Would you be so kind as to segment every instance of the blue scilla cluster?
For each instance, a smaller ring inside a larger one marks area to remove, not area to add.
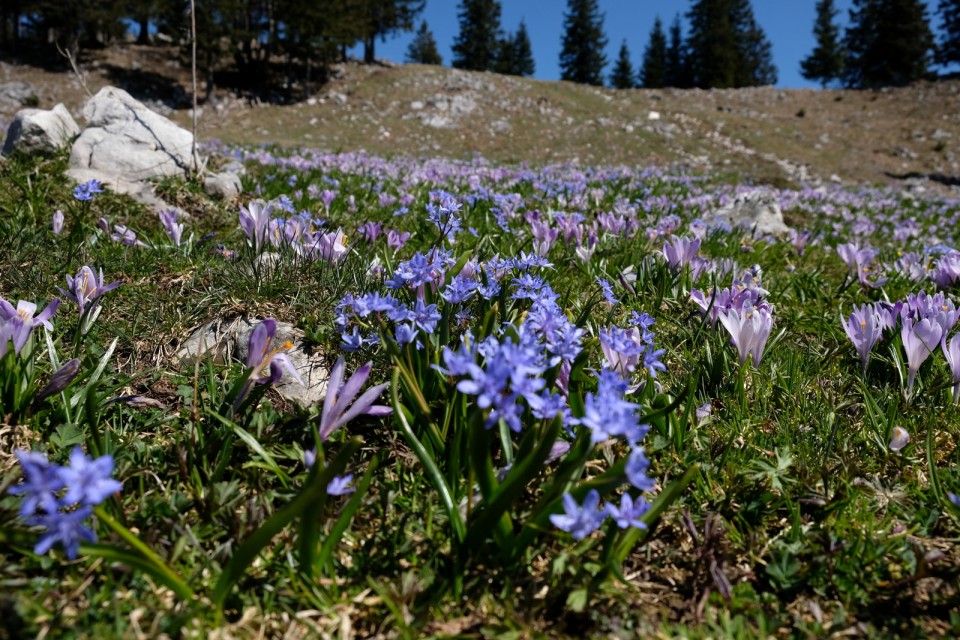
[[[17,450],[16,455],[23,473],[23,482],[9,490],[11,494],[23,496],[19,513],[30,526],[43,526],[46,530],[33,549],[38,555],[46,554],[57,542],[62,545],[68,558],[75,559],[82,541],[96,541],[96,535],[85,523],[93,513],[93,508],[122,488],[121,482],[111,478],[115,462],[109,454],[95,459],[86,456],[78,446],[70,454],[68,466],[62,466],[49,462],[44,453]]]

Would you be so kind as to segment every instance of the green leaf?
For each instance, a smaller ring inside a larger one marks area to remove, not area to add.
[[[233,421],[224,417],[217,413],[209,410],[206,413],[226,426],[256,454],[262,458],[265,466],[277,476],[284,488],[288,488],[290,484],[290,478],[280,467],[272,456],[267,452],[259,441],[255,437]]]
[[[682,476],[668,485],[657,497],[653,502],[650,508],[641,519],[647,525],[647,529],[632,528],[625,534],[618,544],[611,560],[615,565],[619,567],[633,548],[653,527],[664,511],[672,505],[700,472],[699,465],[695,464],[686,470]]]
[[[301,492],[288,504],[276,512],[238,547],[224,568],[211,596],[212,601],[218,609],[222,609],[227,596],[259,554],[290,522],[299,517],[309,508],[316,508],[318,502],[322,503],[326,495],[326,488],[333,477],[341,473],[362,443],[361,438],[352,438],[334,459],[323,469],[313,468]]]
[[[339,543],[368,489],[373,479],[373,474],[380,462],[380,455],[376,455],[370,462],[367,470],[348,503],[341,513],[334,526],[324,541],[321,550],[316,559],[315,566],[324,567],[329,561],[335,548]]]
[[[71,448],[84,442],[84,433],[74,424],[64,424],[58,426],[50,439],[52,444],[61,449]]]
[[[409,410],[400,404],[398,391],[400,372],[395,368],[392,378],[391,391],[391,400],[395,422],[400,429],[409,445],[424,467],[427,477],[438,493],[452,527],[455,538],[458,542],[462,542],[466,534],[466,530],[463,520],[460,515],[458,507],[453,498],[452,493],[437,465],[413,431],[408,421]]]
[[[479,549],[486,536],[511,508],[532,479],[539,474],[558,436],[563,421],[558,417],[548,423],[536,447],[529,455],[516,460],[503,482],[498,485],[489,496],[485,496],[484,504],[474,515],[470,523],[466,544],[469,549]],[[531,430],[529,437],[535,437],[538,430]],[[505,549],[508,554],[512,552],[512,548]],[[508,540],[503,543],[513,547]]]
[[[588,590],[584,588],[573,590],[567,597],[566,604],[571,610],[577,613],[582,613],[588,602]]]

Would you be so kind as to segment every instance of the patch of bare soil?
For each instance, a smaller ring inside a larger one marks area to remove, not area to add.
[[[350,63],[333,68],[333,79],[305,99],[289,105],[267,104],[220,89],[198,110],[200,137],[228,142],[312,147],[333,150],[364,150],[378,154],[465,158],[478,154],[496,161],[542,164],[558,162],[640,165],[682,163],[703,171],[729,173],[732,178],[784,186],[824,180],[896,184],[917,191],[950,192],[960,184],[960,81],[950,80],[875,91],[835,90],[784,90],[768,87],[735,90],[615,90],[418,65],[362,65]],[[0,61],[0,83],[29,82],[42,109],[62,101],[78,118],[87,92],[112,83],[185,125],[190,121],[190,77],[175,47],[124,45],[85,54],[80,63],[81,79],[66,71],[51,71],[28,65]],[[18,107],[0,102],[0,120],[9,122]],[[303,87],[295,85],[289,91],[303,96]]]

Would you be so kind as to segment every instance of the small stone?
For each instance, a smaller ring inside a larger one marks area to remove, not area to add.
[[[219,173],[207,175],[204,179],[204,189],[207,194],[213,197],[221,199],[231,199],[239,195],[242,190],[242,184],[239,176],[234,173],[228,172]]]

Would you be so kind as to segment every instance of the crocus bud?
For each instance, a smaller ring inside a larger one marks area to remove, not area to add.
[[[52,230],[55,235],[61,235],[64,225],[64,215],[62,211],[58,209],[54,213],[52,217]]]
[[[892,436],[889,445],[889,449],[895,453],[900,451],[910,442],[910,434],[903,428],[897,425],[893,430]]]
[[[72,359],[62,366],[58,371],[54,373],[47,385],[40,391],[36,398],[36,402],[41,401],[50,396],[61,392],[69,386],[79,373],[81,364],[79,359]]]

